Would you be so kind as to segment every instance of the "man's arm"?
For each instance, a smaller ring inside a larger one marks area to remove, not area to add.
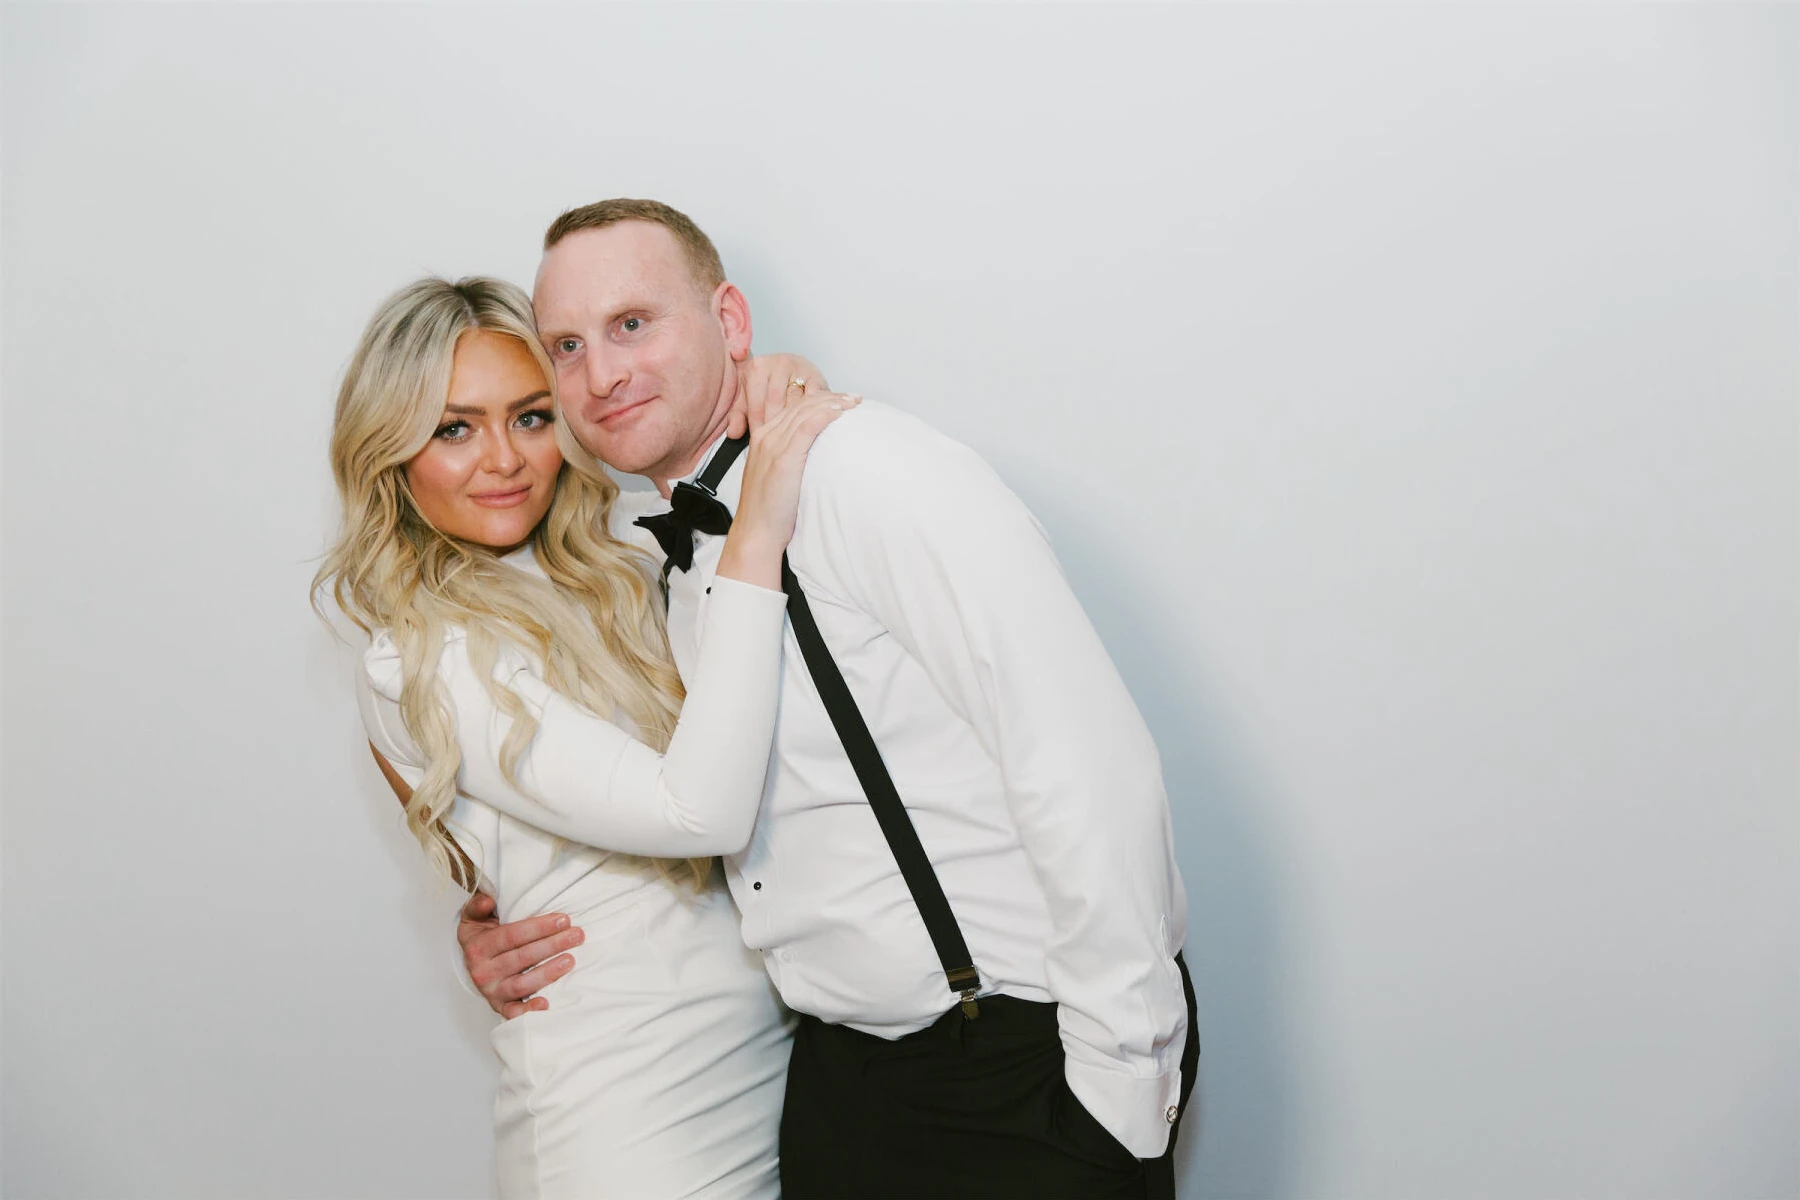
[[[845,420],[817,448],[801,541],[848,591],[845,597],[879,621],[916,661],[1001,767],[1008,806],[1047,900],[1053,929],[1045,958],[1048,985],[1059,1006],[1068,1082],[1075,1095],[1122,1144],[1141,1158],[1157,1157],[1167,1145],[1169,1108],[1178,1103],[1187,1004],[1174,957],[1185,931],[1185,900],[1174,861],[1168,809],[1155,745],[1112,662],[1062,575],[1042,528],[976,454],[894,413],[877,422]]]
[[[574,959],[565,952],[582,943],[585,934],[581,928],[571,926],[566,914],[546,913],[503,926],[497,921],[493,896],[477,891],[462,908],[456,933],[470,979],[495,1012],[508,1019],[529,1011],[545,1011],[549,1001],[533,994],[573,969]],[[412,789],[371,741],[369,747],[379,769],[403,808],[411,800]],[[466,880],[475,879],[473,864],[455,847]]]

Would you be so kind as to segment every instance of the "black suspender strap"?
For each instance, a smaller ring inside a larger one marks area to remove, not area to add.
[[[737,438],[729,438],[723,441],[704,471],[695,479],[695,484],[709,494],[716,495],[717,487],[729,469],[749,443],[748,434]]]
[[[672,488],[671,496],[674,506],[672,513],[641,517],[633,523],[652,532],[664,550],[665,556],[659,575],[659,587],[666,608],[669,602],[669,577],[677,562],[676,542],[685,541],[688,552],[679,559],[684,570],[691,564],[692,541],[695,533],[691,515],[685,524],[674,517],[681,511],[685,492],[697,490],[710,498],[709,503],[723,513],[725,527],[730,523],[730,511],[717,501],[717,488],[733,464],[749,444],[748,435],[723,440],[702,472],[692,483],[678,482]],[[674,520],[672,528],[658,528]]]
[[[981,983],[970,953],[941,886],[865,722],[820,633],[805,596],[784,554],[781,575],[790,621],[811,676],[934,945],[951,991],[957,993],[966,1018],[979,1017],[976,996]]]
[[[810,674],[933,943],[951,991],[958,995],[963,1013],[972,1020],[980,1015],[976,998],[980,985],[978,972],[939,881],[860,712],[819,631],[804,594],[784,554],[782,564],[782,587],[788,598],[788,615]],[[711,495],[748,444],[748,436],[724,441],[693,485]],[[666,600],[668,567],[665,562],[663,577]]]

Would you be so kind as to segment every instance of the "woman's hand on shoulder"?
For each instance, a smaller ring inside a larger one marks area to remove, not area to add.
[[[802,356],[780,353],[750,358],[739,368],[737,393],[728,421],[727,434],[737,438],[748,431],[753,431],[780,413],[789,400],[797,396],[826,392],[829,386],[818,367]]]
[[[753,429],[736,514],[718,567],[718,574],[775,590],[780,590],[780,562],[795,529],[801,481],[806,459],[818,435],[843,413],[861,403],[861,396],[827,392],[808,392]]]

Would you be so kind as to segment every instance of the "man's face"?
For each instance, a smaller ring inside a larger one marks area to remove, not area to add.
[[[555,367],[562,411],[579,443],[615,469],[662,479],[677,477],[703,449],[730,407],[736,380],[732,363],[748,354],[748,314],[736,289],[727,283],[710,292],[697,282],[675,237],[659,224],[630,220],[570,234],[545,253],[532,297],[541,339]]]

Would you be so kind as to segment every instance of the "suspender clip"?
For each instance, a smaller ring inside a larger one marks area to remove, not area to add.
[[[946,975],[950,988],[959,993],[961,1009],[966,1019],[978,1019],[980,1014],[976,998],[979,987],[979,976],[973,965],[948,971]]]

